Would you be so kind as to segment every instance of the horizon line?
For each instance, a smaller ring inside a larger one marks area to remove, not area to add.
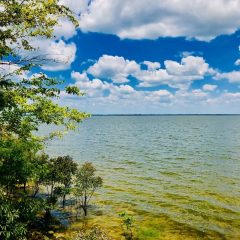
[[[154,114],[148,113],[150,114],[145,113],[147,114],[142,113],[128,114],[121,113],[117,114],[113,114],[109,113],[110,114],[90,114],[93,116],[172,116],[170,115],[175,116],[188,116],[186,115],[193,116],[199,116],[214,115],[212,116],[220,115],[224,115],[235,116],[240,115],[240,113],[198,113],[175,113],[177,114],[171,113],[167,114],[169,113],[157,114],[159,113]]]

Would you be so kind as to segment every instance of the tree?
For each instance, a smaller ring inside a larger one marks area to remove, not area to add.
[[[13,137],[4,141],[0,140],[0,185],[6,190],[7,194],[12,193],[16,186],[23,185],[25,192],[26,182],[32,178],[33,174],[33,158],[39,148],[38,142],[33,141],[24,141],[20,138]]]
[[[0,20],[0,58],[11,55],[13,56],[17,56],[17,52],[20,48],[28,51],[33,49],[29,42],[29,38],[34,37],[44,37],[51,38],[53,33],[53,28],[58,22],[59,17],[63,16],[68,18],[77,26],[77,22],[68,8],[62,5],[60,5],[58,0],[20,0],[22,1],[14,0],[0,0],[1,11]],[[19,62],[27,61],[28,63],[29,59],[21,59],[17,58],[16,61]]]
[[[93,195],[96,190],[97,189],[101,187],[103,182],[102,178],[99,176],[95,176],[96,170],[94,166],[89,162],[85,162],[79,169],[76,175],[75,191],[75,195],[79,197],[80,197],[81,202],[81,206],[84,212],[84,215],[87,216],[87,211],[89,202]]]
[[[58,178],[58,173],[55,167],[56,166],[55,163],[55,159],[53,158],[51,159],[49,159],[48,164],[48,175],[46,177],[45,181],[45,185],[50,186],[50,197],[53,197],[55,185],[57,184],[59,177]]]
[[[4,195],[4,191],[0,188],[0,239],[7,240],[14,240],[18,239],[21,240],[26,239],[25,235],[27,231],[26,228],[30,220],[34,220],[38,211],[43,208],[43,200],[40,199],[36,200],[27,197],[19,198],[15,202],[15,199],[9,198]]]
[[[22,217],[20,209],[27,209],[36,204],[38,200],[34,199],[30,202],[26,199],[24,194],[14,191],[19,185],[25,186],[28,181],[35,181],[36,185],[36,190],[44,177],[37,165],[36,158],[38,152],[43,149],[45,138],[41,138],[35,135],[40,125],[45,124],[63,125],[67,130],[72,129],[80,122],[89,115],[74,109],[57,104],[55,100],[59,98],[61,92],[76,95],[81,95],[79,89],[73,86],[64,88],[63,82],[49,77],[45,74],[39,71],[39,66],[46,60],[40,56],[36,56],[33,54],[36,49],[31,45],[31,41],[35,38],[49,38],[53,37],[53,28],[57,24],[60,17],[68,17],[76,26],[76,22],[70,10],[64,6],[59,4],[59,0],[0,0],[0,101],[0,187],[4,188],[3,191],[0,218],[1,224],[1,239],[23,239],[28,222],[36,212],[35,210],[28,212]],[[32,70],[33,66],[36,73],[30,77],[25,76],[24,72]],[[7,66],[13,70],[8,72],[3,71]],[[24,57],[20,54],[23,50],[26,54]],[[44,162],[39,164],[46,166]],[[57,135],[51,134],[50,137]],[[5,220],[8,225],[6,227]]]
[[[119,212],[119,217],[121,218],[122,222],[122,227],[124,235],[127,240],[132,240],[134,236],[134,227],[133,222],[134,224],[134,220],[133,216],[130,215],[125,212],[121,212],[120,214]]]
[[[34,197],[38,194],[40,186],[46,183],[49,175],[50,170],[49,167],[49,157],[47,154],[43,153],[41,154],[37,154],[34,159],[33,164],[33,176],[34,188],[33,197]]]
[[[71,192],[71,188],[70,186],[66,187],[62,186],[57,186],[54,190],[54,194],[55,196],[59,196],[62,197],[62,207],[65,208],[66,199],[66,195],[70,194]]]
[[[62,196],[62,204],[63,208],[65,207],[66,195],[70,193],[70,190],[72,182],[72,178],[75,173],[76,173],[78,165],[77,163],[73,161],[73,159],[69,156],[65,156],[61,157],[61,156],[54,159],[53,160],[53,165],[55,176],[56,182],[62,184],[62,187],[58,187],[57,191],[54,192],[61,196]]]
[[[16,239],[23,240],[26,233],[26,225],[20,221],[19,211],[15,208],[14,204],[10,201],[4,196],[4,192],[0,189],[0,239],[9,240],[14,240]]]
[[[74,109],[60,106],[52,101],[53,98],[58,98],[63,89],[57,87],[64,82],[51,78],[40,72],[29,78],[23,77],[23,72],[28,71],[33,67],[39,66],[44,59],[40,56],[31,57],[30,53],[36,50],[31,45],[31,40],[37,37],[51,38],[53,33],[53,27],[57,24],[60,17],[67,17],[75,24],[77,23],[74,18],[69,9],[62,5],[58,4],[58,0],[24,0],[20,1],[16,0],[0,0],[1,11],[0,22],[0,67],[11,66],[16,70],[8,73],[0,73],[0,134],[5,137],[11,133],[23,138],[28,139],[32,136],[32,131],[38,130],[38,126],[43,123],[50,124],[63,125],[70,129],[74,128],[74,124],[79,122],[89,115],[85,113],[81,113]],[[66,93],[81,95],[78,88],[72,86],[65,88]],[[22,50],[29,52],[29,57],[21,57],[18,53]],[[15,77],[17,75],[17,82]]]

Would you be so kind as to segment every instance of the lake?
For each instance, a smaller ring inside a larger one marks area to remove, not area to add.
[[[88,221],[105,226],[111,234],[119,234],[116,229],[119,224],[118,213],[123,210],[130,211],[134,216],[136,226],[144,239],[240,239],[240,116],[214,115],[174,115],[166,116],[159,116],[95,116],[84,121],[76,132],[70,133],[62,139],[57,139],[47,144],[47,151],[51,156],[70,155],[80,163],[87,161],[93,162],[98,170],[98,174],[104,178],[104,186],[97,194],[93,200],[95,206]]]

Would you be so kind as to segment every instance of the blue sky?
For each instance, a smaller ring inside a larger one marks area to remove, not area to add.
[[[79,20],[79,27],[77,31],[67,19],[60,19],[59,25],[55,30],[56,39],[47,40],[39,39],[33,43],[39,47],[39,53],[53,55],[59,60],[55,63],[49,63],[43,66],[42,70],[50,76],[65,78],[67,85],[77,85],[86,95],[80,98],[68,97],[63,91],[60,102],[91,113],[185,113],[240,113],[240,51],[239,47],[240,27],[240,0],[199,0],[195,2],[191,0],[180,1],[176,0],[118,0],[114,1],[102,0],[61,0],[60,2],[73,10]]]

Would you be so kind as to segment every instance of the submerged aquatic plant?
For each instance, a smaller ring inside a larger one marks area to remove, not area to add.
[[[122,222],[123,234],[125,238],[125,239],[130,240],[134,239],[134,227],[133,222],[134,224],[134,220],[133,216],[130,215],[125,212],[121,212],[120,214],[119,212],[119,217],[121,218]]]
[[[100,228],[95,226],[91,229],[87,231],[80,231],[77,235],[73,240],[111,240],[111,238]]]

